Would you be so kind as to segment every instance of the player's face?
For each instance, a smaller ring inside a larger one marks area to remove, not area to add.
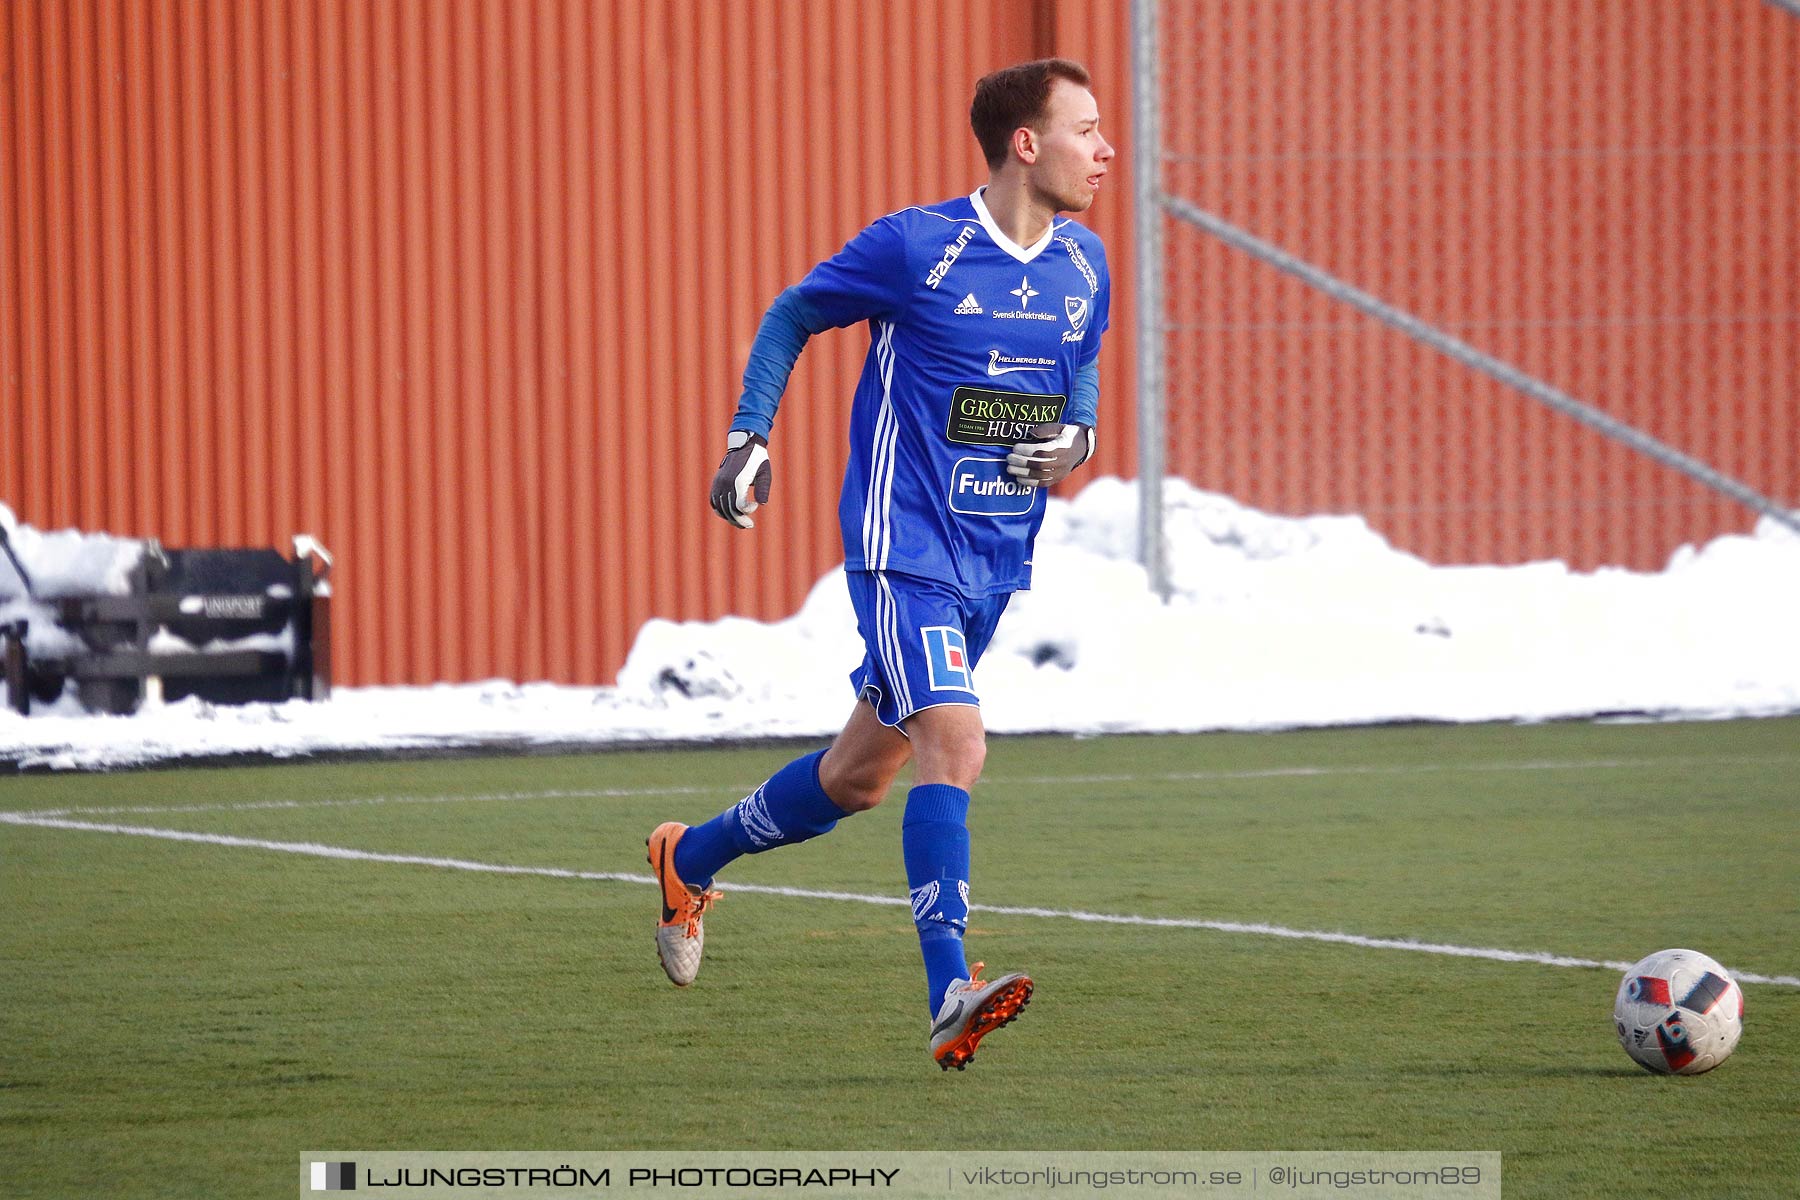
[[[1038,152],[1029,177],[1033,190],[1057,211],[1086,211],[1092,204],[1115,151],[1100,133],[1097,104],[1090,91],[1063,78],[1054,83],[1040,128],[1035,130]]]

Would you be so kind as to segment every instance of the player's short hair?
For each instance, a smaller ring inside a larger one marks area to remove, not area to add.
[[[1018,64],[991,73],[978,80],[970,113],[971,125],[990,168],[998,167],[1005,161],[1012,132],[1021,127],[1034,126],[1043,117],[1049,96],[1056,81],[1062,79],[1084,88],[1092,87],[1089,72],[1078,62],[1060,58],[1046,58]]]

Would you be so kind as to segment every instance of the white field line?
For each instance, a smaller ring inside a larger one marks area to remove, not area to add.
[[[971,905],[971,911],[1000,915],[1131,926],[1206,930],[1506,962],[1625,971],[1632,963],[1402,939],[1374,938],[1339,932],[1295,929],[1278,925],[1185,918],[1143,916],[1021,906]],[[0,813],[0,823],[24,826],[105,833],[296,854],[333,859],[422,866],[483,873],[655,885],[653,877],[629,873],[580,871],[563,868],[486,863],[460,859],[369,851],[304,842],[284,842],[220,834],[72,820],[39,814]],[[907,906],[906,897],[749,884],[723,885],[722,890],[775,896],[888,906]],[[1800,977],[1788,975],[1768,976],[1730,969],[1738,981],[1800,988]]]
[[[22,810],[18,815],[38,816],[171,814],[350,807],[396,804],[433,804],[471,802],[510,802],[583,798],[622,798],[697,795],[746,795],[754,786],[742,790],[721,786],[679,786],[648,788],[545,790],[437,795],[387,795],[345,798],[232,802],[170,806],[133,806],[71,807],[37,810]]]
[[[1587,770],[1626,770],[1664,767],[1770,765],[1800,762],[1800,756],[1671,757],[1638,759],[1537,760],[1517,762],[1456,763],[1430,763],[1395,766],[1299,766],[1232,771],[1104,774],[986,780],[982,782],[1036,784],[1214,781],[1293,778],[1371,776],[1405,776],[1447,773],[1545,772]]]
[[[1751,756],[1747,757],[1684,757],[1468,763],[1432,763],[1397,766],[1307,766],[1184,772],[985,777],[981,786],[1057,786],[1144,782],[1217,782],[1268,779],[1374,776],[1406,776],[1446,773],[1539,772],[1594,770],[1629,770],[1667,767],[1772,765],[1800,763],[1800,756]],[[103,806],[23,810],[22,815],[47,816],[92,815],[127,815],[274,810],[401,804],[427,804],[473,802],[513,802],[562,799],[647,798],[669,796],[746,795],[757,787],[756,782],[739,785],[673,786],[637,788],[566,789],[408,796],[390,795],[351,798],[234,802],[173,806]]]

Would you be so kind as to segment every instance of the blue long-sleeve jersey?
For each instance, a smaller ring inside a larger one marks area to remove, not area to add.
[[[1094,425],[1097,414],[1097,353],[1109,321],[1110,287],[1103,247],[1097,235],[1071,220],[1056,221],[1036,244],[1022,248],[1000,232],[978,192],[968,197],[900,211],[875,221],[781,297],[764,320],[745,371],[743,397],[732,427],[768,435],[781,394],[805,339],[825,329],[869,321],[872,342],[852,405],[849,458],[839,512],[847,569],[899,571],[945,582],[974,597],[1029,587],[1032,544],[1045,512],[1042,492],[1019,484],[1005,470],[1006,455],[1033,425],[1051,421]]]

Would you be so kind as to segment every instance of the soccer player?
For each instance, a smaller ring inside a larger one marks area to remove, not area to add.
[[[989,167],[988,183],[969,196],[902,210],[877,220],[776,299],[759,327],[710,501],[720,516],[744,529],[770,493],[769,437],[780,396],[809,336],[867,320],[872,342],[851,408],[849,460],[839,507],[847,580],[867,656],[851,676],[858,702],[832,746],[791,761],[741,802],[699,827],[666,821],[650,835],[648,857],[663,892],[657,946],[664,969],[678,987],[697,977],[713,877],[734,859],[825,835],[842,818],[878,805],[909,758],[915,767],[902,821],[903,859],[927,977],[930,1051],[942,1068],[965,1068],[984,1035],[1014,1019],[1030,998],[1034,982],[1019,971],[984,980],[963,956],[971,868],[966,813],[985,758],[984,729],[972,674],[1013,591],[1029,586],[1033,542],[1046,508],[1042,489],[1063,479],[1092,454],[1098,397],[1096,356],[1109,319],[1110,286],[1102,243],[1090,230],[1057,215],[1089,209],[1115,152],[1102,135],[1088,73],[1075,62],[1049,58],[1005,68],[978,81],[970,120]]]

